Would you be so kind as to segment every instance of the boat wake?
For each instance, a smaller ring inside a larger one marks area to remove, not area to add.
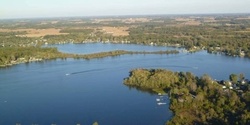
[[[159,102],[156,104],[161,105],[166,105],[168,103]]]
[[[65,74],[66,76],[79,74],[86,73],[100,71],[105,69],[92,69],[90,70],[86,70],[77,72],[69,73]]]

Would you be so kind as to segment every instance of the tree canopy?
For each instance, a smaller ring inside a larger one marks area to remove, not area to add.
[[[250,124],[250,113],[248,103],[249,105],[250,95],[248,90],[241,94],[229,89],[223,89],[221,85],[216,81],[206,74],[200,77],[195,76],[189,72],[173,72],[168,70],[160,69],[135,69],[130,72],[129,77],[124,79],[124,84],[133,87],[140,89],[147,89],[149,90],[160,89],[164,90],[168,92],[171,100],[170,108],[174,113],[173,118],[166,123],[170,125],[181,124],[229,124]],[[235,76],[233,75],[233,81]]]

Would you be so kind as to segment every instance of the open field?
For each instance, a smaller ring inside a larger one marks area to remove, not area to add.
[[[238,20],[250,20],[250,16],[246,17],[236,18]]]
[[[181,25],[188,25],[193,26],[197,26],[201,24],[201,22],[191,18],[176,18],[175,20],[178,22],[182,22]]]
[[[17,35],[15,36],[24,37],[43,37],[47,35],[65,35],[69,33],[60,33],[61,29],[50,28],[48,29],[13,29],[15,30],[9,29],[0,29],[0,32],[25,32],[25,34],[21,35]],[[128,36],[129,34],[129,30],[128,32],[129,27],[110,27],[107,26],[99,28],[101,29],[103,33],[107,34],[111,34],[113,36]],[[97,28],[89,27],[80,27],[76,28],[72,28],[75,29],[95,29]]]
[[[182,23],[184,25],[197,26],[201,24],[201,22],[199,21],[192,20],[194,21],[189,21]]]
[[[102,27],[103,32],[109,34],[110,34],[114,36],[128,36],[129,34],[129,30],[128,32],[129,27]]]
[[[61,29],[50,28],[48,29],[17,29],[13,30],[9,29],[0,29],[0,32],[26,32],[27,34],[22,35],[18,35],[16,36],[23,37],[42,37],[48,35],[64,35],[68,33],[60,33],[60,31]]]

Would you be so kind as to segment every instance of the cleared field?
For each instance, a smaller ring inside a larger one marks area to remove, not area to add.
[[[235,18],[238,20],[250,20],[250,16],[248,17],[247,17]]]
[[[208,18],[204,18],[204,22],[207,23],[213,23],[217,22],[214,17],[206,17]]]
[[[187,25],[196,26],[200,25],[202,23],[199,21],[186,21],[188,22],[184,22],[183,25]]]
[[[103,32],[109,34],[110,34],[114,36],[128,36],[129,34],[129,30],[128,32],[129,27],[102,27]]]
[[[61,29],[50,28],[48,29],[17,29],[13,30],[9,29],[0,29],[0,32],[25,32],[28,34],[22,35],[18,35],[16,36],[25,37],[42,37],[48,35],[64,35],[68,33],[60,33]]]
[[[194,21],[194,19],[188,18],[173,18],[177,21],[184,22],[190,21]]]
[[[188,18],[176,18],[175,20],[178,22],[184,22],[179,25],[186,25],[197,26],[201,24],[201,22],[199,21],[194,20],[196,19]]]

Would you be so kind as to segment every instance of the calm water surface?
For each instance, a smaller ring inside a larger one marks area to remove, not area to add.
[[[136,125],[140,124],[149,125],[162,125],[174,115],[168,108],[169,100],[164,96],[167,105],[158,106],[156,100],[159,96],[140,91],[134,89],[130,89],[122,83],[123,79],[129,75],[129,71],[134,68],[163,68],[175,71],[189,71],[200,76],[206,73],[217,79],[228,79],[228,75],[232,73],[244,73],[246,77],[250,78],[250,59],[228,57],[221,55],[213,55],[202,51],[194,54],[181,53],[176,55],[124,55],[116,57],[109,57],[100,59],[86,60],[76,60],[72,59],[62,60],[54,60],[36,63],[22,64],[7,68],[0,69],[0,124],[3,125],[20,123],[23,124],[50,124],[55,123],[59,125],[67,125],[81,123],[79,124],[89,125],[96,121],[100,124],[107,125]],[[75,53],[84,53],[87,51],[81,51],[88,49],[93,52],[100,51],[95,48],[95,44],[87,45],[80,44],[81,47],[70,44],[69,46],[74,50],[72,46],[76,47]],[[154,50],[170,49],[165,47],[156,47],[148,46]],[[68,46],[63,45],[58,48],[67,48]],[[101,44],[96,45],[101,47]],[[88,48],[83,47],[88,45]],[[136,47],[140,47],[138,44]]]
[[[169,50],[173,50],[177,48],[166,47],[160,46],[149,46],[133,44],[117,44],[105,43],[107,44],[99,43],[87,43],[85,44],[70,44],[52,45],[45,45],[45,47],[56,47],[61,51],[67,53],[85,54],[101,52],[104,52],[118,50],[136,51],[152,51]]]

